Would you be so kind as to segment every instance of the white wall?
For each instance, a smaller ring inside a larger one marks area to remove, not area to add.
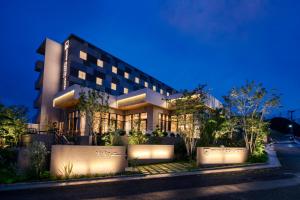
[[[40,130],[45,130],[49,121],[54,122],[59,120],[59,111],[55,108],[53,108],[52,103],[54,97],[60,89],[61,72],[62,54],[62,50],[63,48],[61,44],[47,38],[45,46],[45,52],[44,67],[43,84],[41,97],[40,124]]]

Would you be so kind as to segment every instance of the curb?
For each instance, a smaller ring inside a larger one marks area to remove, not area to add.
[[[237,166],[219,167],[214,168],[206,169],[195,170],[187,172],[169,173],[165,174],[145,175],[136,175],[106,178],[101,178],[81,179],[77,180],[57,181],[38,182],[30,183],[19,183],[4,185],[0,185],[0,191],[8,191],[17,190],[32,189],[54,187],[73,186],[78,185],[99,183],[116,182],[122,181],[141,180],[161,178],[176,177],[181,176],[200,175],[207,174],[222,173],[243,171],[252,170],[272,168],[277,168],[281,167],[281,165],[274,150],[273,146],[269,145],[266,148],[266,152],[268,153],[269,159],[267,163],[257,164],[249,164]]]

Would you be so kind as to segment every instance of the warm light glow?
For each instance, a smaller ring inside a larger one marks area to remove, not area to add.
[[[97,60],[97,66],[102,67],[103,67],[104,64],[102,60],[98,59]]]
[[[145,87],[148,88],[148,82],[145,81],[144,84]]]
[[[83,52],[84,51],[80,51],[80,55],[79,55],[81,59],[86,60],[87,60],[87,53]]]
[[[112,72],[116,74],[117,74],[117,69],[118,71],[117,67],[113,66],[112,67]]]
[[[86,78],[86,73],[82,71],[79,70],[78,73],[78,78],[85,80]]]
[[[135,83],[137,83],[137,85],[140,81],[138,77],[135,77]]]
[[[116,90],[117,88],[116,84],[115,83],[111,83],[111,88],[112,90]]]
[[[129,79],[129,73],[125,72],[124,73],[124,77],[127,79]]]
[[[153,91],[156,91],[156,86],[153,85]]]
[[[129,145],[128,148],[128,159],[148,160],[153,160],[153,162],[157,162],[161,160],[165,160],[164,161],[168,160],[172,160],[174,156],[174,145]]]
[[[121,146],[113,146],[109,147],[105,146],[90,146],[68,145],[53,145],[51,152],[51,158],[50,171],[52,175],[64,175],[64,167],[71,165],[73,166],[71,175],[77,175],[100,174],[112,174],[117,173],[124,172],[127,165],[127,162],[125,158],[125,147]]]
[[[128,92],[128,88],[124,88],[124,94],[127,94]]]
[[[54,108],[57,103],[58,102],[63,100],[66,99],[72,98],[74,96],[75,92],[74,90],[71,91],[66,93],[58,97],[53,100],[53,106]]]
[[[101,78],[97,77],[96,80],[96,84],[98,85],[102,85],[102,81],[103,81]]]
[[[141,100],[145,99],[146,95],[145,93],[142,94],[134,96],[119,100],[117,102],[118,105],[127,103],[131,103]]]
[[[67,86],[67,81],[68,65],[68,52],[69,46],[70,44],[68,39],[65,43],[64,50],[65,48],[65,56],[63,66],[63,89],[65,90]]]
[[[247,152],[246,148],[236,148],[208,147],[198,147],[197,150],[197,163],[198,165],[205,164],[227,164],[242,163],[246,161],[247,157]]]

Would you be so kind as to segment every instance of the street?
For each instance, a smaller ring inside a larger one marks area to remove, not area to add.
[[[300,199],[300,180],[298,176],[300,173],[300,145],[292,141],[279,144],[275,144],[275,148],[282,166],[280,169],[269,169],[229,173],[198,175],[177,177],[141,180],[115,182],[63,187],[35,189],[3,192],[0,195],[1,199],[91,199],[159,199],[196,199],[201,197],[201,199],[286,199]]]

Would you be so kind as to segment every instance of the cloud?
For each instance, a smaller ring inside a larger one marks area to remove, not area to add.
[[[181,31],[193,34],[195,34],[211,38],[220,35],[228,35],[237,33],[250,23],[260,17],[264,12],[268,0],[171,0],[166,2],[163,12],[163,17],[168,23]]]

